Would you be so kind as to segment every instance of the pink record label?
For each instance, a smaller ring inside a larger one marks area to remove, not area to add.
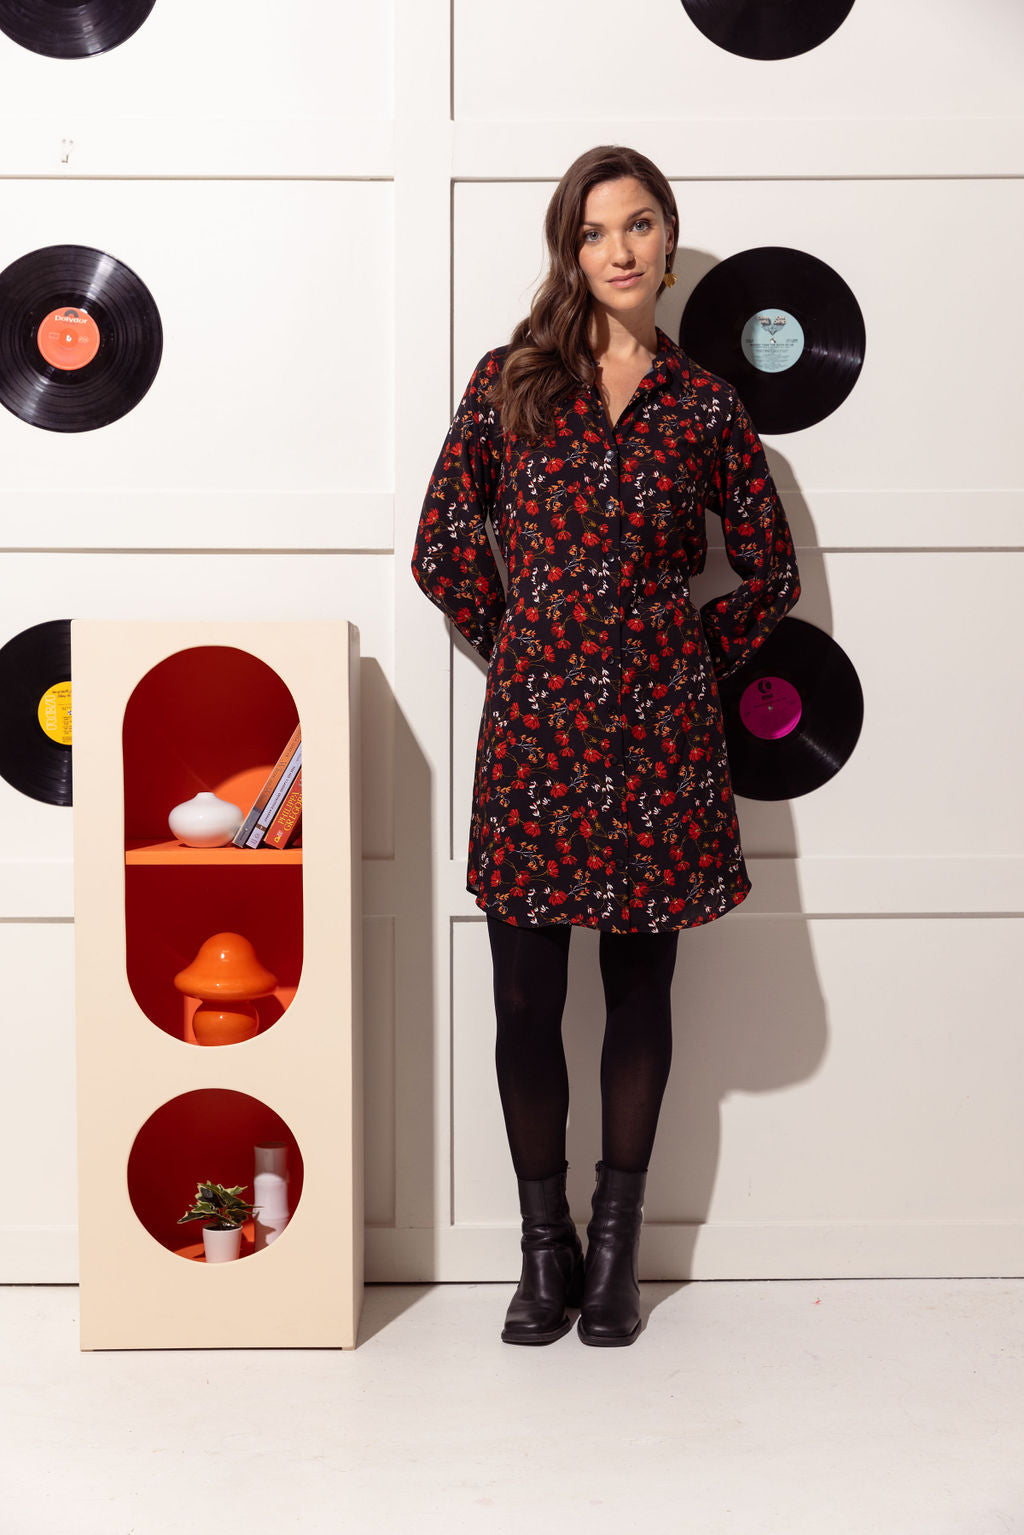
[[[785,679],[773,676],[760,677],[748,686],[741,695],[739,709],[741,721],[750,733],[764,740],[778,739],[791,733],[799,721],[802,713],[802,703],[798,691]]]

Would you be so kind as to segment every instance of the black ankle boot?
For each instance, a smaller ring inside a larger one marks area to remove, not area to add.
[[[564,1308],[581,1304],[583,1274],[583,1254],[580,1240],[572,1221],[566,1197],[566,1164],[561,1173],[539,1180],[518,1180],[522,1221],[522,1271],[518,1287],[509,1306],[501,1336],[504,1342],[519,1344],[547,1344],[565,1335],[573,1325]]]
[[[585,1261],[584,1290],[577,1334],[584,1343],[595,1346],[625,1346],[634,1342],[641,1328],[637,1261],[646,1173],[617,1171],[600,1162],[596,1163],[597,1182],[593,1196],[593,1215],[588,1227],[588,1248]]]

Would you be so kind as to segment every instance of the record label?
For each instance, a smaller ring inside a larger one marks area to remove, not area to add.
[[[779,308],[758,311],[748,320],[741,333],[741,345],[744,356],[758,372],[769,373],[782,372],[793,366],[801,357],[805,344],[804,332],[796,317]]]
[[[37,715],[40,726],[48,737],[60,746],[72,746],[71,681],[67,680],[56,684],[44,692],[40,701]]]
[[[73,371],[85,366],[92,361],[99,349],[101,339],[98,326],[84,310],[71,307],[64,307],[50,312],[40,324],[36,337],[37,346],[45,361],[65,371]]]
[[[781,739],[796,727],[802,714],[802,704],[799,691],[783,678],[775,676],[760,677],[745,689],[739,699],[739,713],[742,723],[751,734],[765,740]]]

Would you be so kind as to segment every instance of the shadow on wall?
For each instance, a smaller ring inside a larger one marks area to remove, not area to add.
[[[407,1284],[409,1306],[417,1298],[414,1284],[440,1268],[430,1216],[438,1206],[435,1173],[438,1130],[433,1089],[438,1031],[445,1021],[435,1015],[433,873],[434,859],[446,855],[432,843],[432,797],[438,792],[432,771],[382,669],[363,658],[360,676],[364,729],[362,771],[364,810],[370,796],[385,795],[387,804],[402,804],[393,825],[413,829],[414,839],[404,846],[381,845],[380,865],[386,876],[392,855],[400,884],[389,908],[386,882],[379,902],[375,897],[373,848],[364,860],[364,1133],[368,1280]],[[369,755],[371,743],[392,756],[394,795]],[[388,1233],[401,1230],[404,1256],[395,1257]]]

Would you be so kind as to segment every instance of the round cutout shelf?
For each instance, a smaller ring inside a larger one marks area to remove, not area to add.
[[[227,1188],[242,1185],[241,1198],[255,1204],[255,1146],[276,1143],[283,1145],[288,1175],[287,1194],[289,1217],[293,1217],[303,1191],[303,1161],[297,1142],[285,1121],[262,1101],[242,1092],[221,1088],[195,1090],[173,1098],[156,1110],[138,1130],[128,1159],[127,1178],[130,1201],[140,1223],[161,1246],[186,1259],[203,1261],[202,1221],[179,1224],[179,1219],[192,1204],[199,1182],[210,1180]],[[258,1253],[263,1237],[251,1221],[243,1231],[242,1258]],[[287,1228],[275,1240],[287,1236]]]

